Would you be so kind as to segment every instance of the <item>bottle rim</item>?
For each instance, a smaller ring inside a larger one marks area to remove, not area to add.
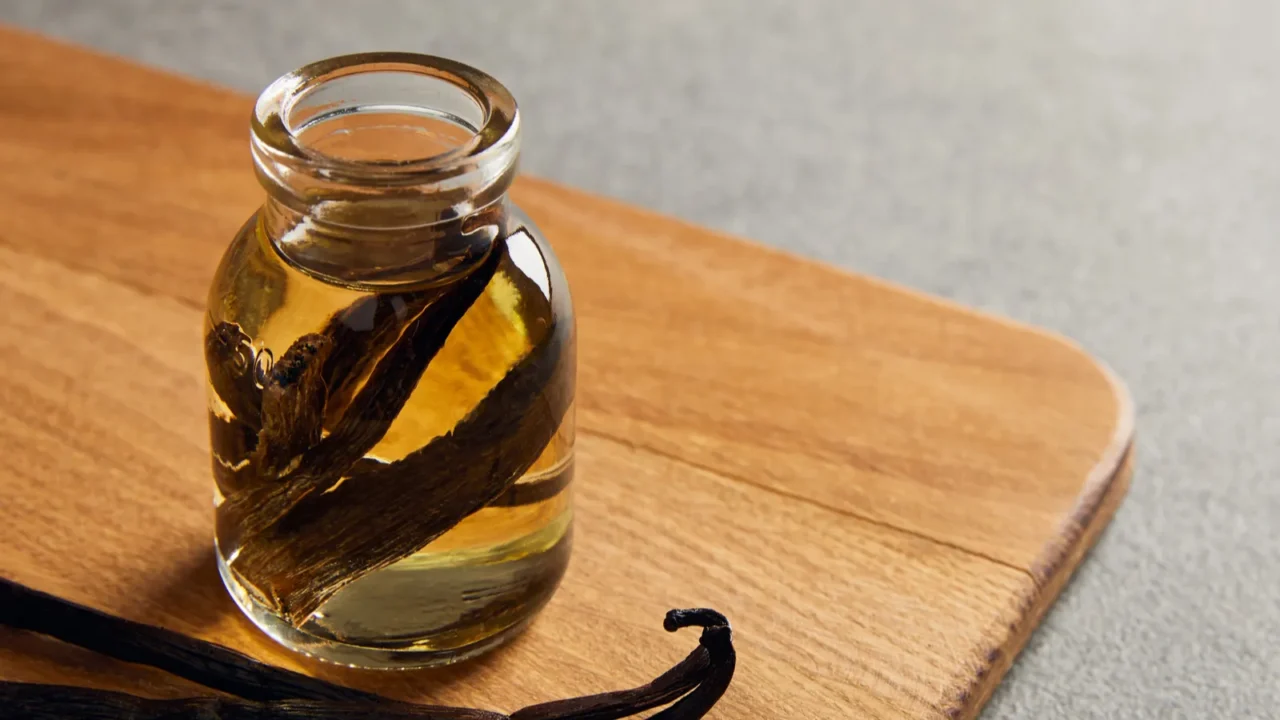
[[[251,148],[260,181],[274,199],[314,219],[345,224],[353,205],[378,201],[387,222],[399,226],[430,224],[467,215],[503,197],[514,179],[519,152],[520,117],[516,101],[508,89],[491,76],[469,65],[436,56],[403,52],[369,52],[334,57],[303,66],[274,80],[257,98],[251,121]],[[472,133],[466,141],[431,156],[378,159],[351,158],[324,151],[308,142],[303,132],[317,120],[382,107],[404,108],[448,118]],[[341,83],[388,76],[433,81],[430,91],[401,90],[402,97],[380,98],[372,105],[342,94],[360,95]],[[442,99],[454,102],[470,99],[478,113],[466,119],[435,103]],[[456,97],[443,97],[441,93],[453,92]]]

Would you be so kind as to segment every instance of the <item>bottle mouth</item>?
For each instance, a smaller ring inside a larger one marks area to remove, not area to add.
[[[314,220],[333,225],[359,227],[415,227],[463,217],[503,197],[514,178],[519,151],[519,115],[514,98],[500,82],[475,68],[448,59],[412,53],[380,52],[341,56],[310,64],[276,79],[258,98],[253,114],[251,146],[260,181],[274,199]]]

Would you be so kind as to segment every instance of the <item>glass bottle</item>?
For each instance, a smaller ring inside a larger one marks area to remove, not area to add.
[[[575,330],[567,284],[549,245],[506,194],[516,174],[520,123],[514,99],[500,83],[471,67],[436,57],[402,53],[368,53],[321,61],[279,78],[259,96],[252,119],[251,149],[267,201],[234,238],[211,285],[205,331],[219,568],[236,603],[260,628],[287,646],[329,661],[364,667],[406,667],[453,662],[491,648],[521,630],[552,595],[565,569],[570,548],[574,426]]]

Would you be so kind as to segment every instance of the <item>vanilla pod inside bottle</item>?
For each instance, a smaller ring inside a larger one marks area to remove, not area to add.
[[[575,327],[566,281],[547,241],[508,197],[519,151],[519,116],[509,92],[486,74],[445,59],[405,53],[369,53],[317,62],[276,80],[259,98],[253,114],[251,148],[267,201],[234,238],[216,274],[209,297],[205,336],[219,568],[235,601],[258,626],[287,646],[333,662],[366,667],[406,667],[454,662],[499,644],[524,627],[553,594],[568,561],[571,537],[574,422]]]

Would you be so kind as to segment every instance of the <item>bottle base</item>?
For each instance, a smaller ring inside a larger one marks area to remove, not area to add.
[[[525,617],[494,633],[470,643],[454,647],[432,647],[430,638],[403,640],[376,646],[349,643],[318,635],[295,627],[255,600],[238,581],[219,552],[217,566],[223,582],[238,607],[257,627],[278,643],[291,650],[325,662],[360,669],[406,670],[449,665],[476,657],[509,642],[528,628],[543,603]]]

